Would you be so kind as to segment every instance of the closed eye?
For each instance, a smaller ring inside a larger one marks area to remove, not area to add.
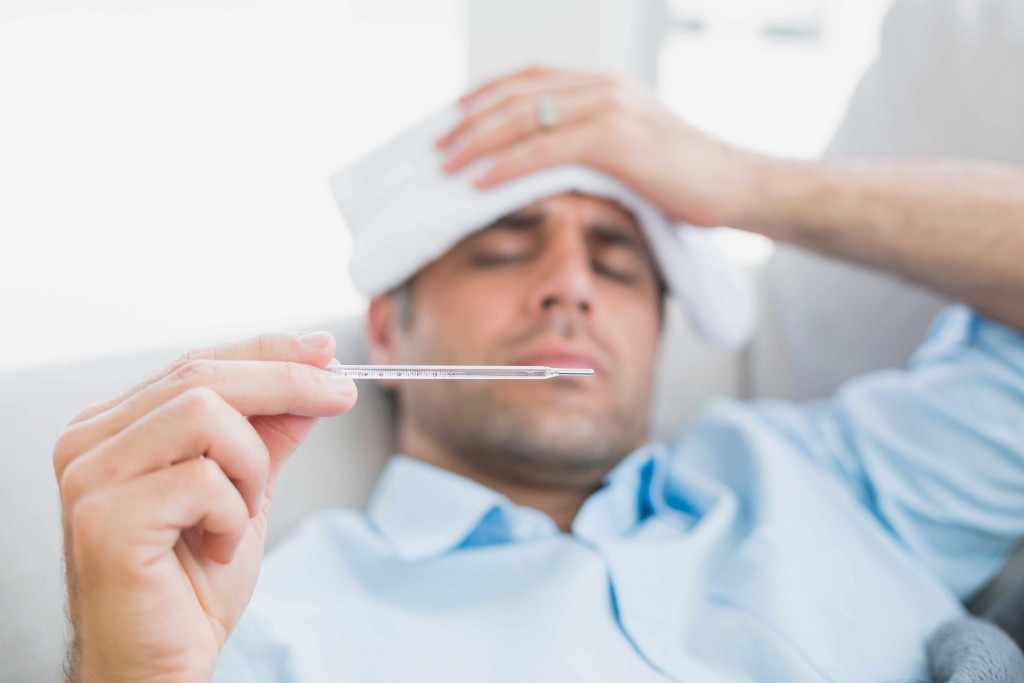
[[[624,284],[631,284],[635,282],[637,278],[633,269],[626,269],[614,267],[602,262],[595,260],[593,264],[594,271],[603,276]]]
[[[527,258],[527,254],[523,253],[488,253],[484,252],[473,255],[471,261],[474,266],[483,267],[496,267],[521,262]]]

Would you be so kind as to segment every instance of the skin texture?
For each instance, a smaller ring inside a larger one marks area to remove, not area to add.
[[[630,215],[609,201],[567,193],[542,200],[470,236],[418,273],[407,293],[411,314],[406,321],[390,296],[377,297],[371,304],[368,329],[375,360],[386,363],[457,363],[530,364],[595,367],[595,377],[528,382],[414,382],[398,384],[401,420],[399,443],[402,451],[491,485],[516,501],[546,510],[566,530],[579,505],[616,463],[647,439],[654,364],[660,330],[658,276],[641,232]]]

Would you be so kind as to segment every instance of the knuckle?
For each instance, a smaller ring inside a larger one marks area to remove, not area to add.
[[[266,482],[269,476],[270,468],[270,452],[265,443],[256,435],[253,440],[252,452],[255,457],[254,459],[261,482]]]
[[[219,409],[223,401],[215,391],[205,386],[197,386],[187,390],[180,395],[176,402],[179,409],[183,411],[188,418],[200,421],[211,413]]]
[[[303,343],[301,341],[299,335],[290,335],[286,342],[287,352],[290,357],[301,357],[303,353],[304,349]]]
[[[220,466],[216,461],[208,457],[202,456],[197,458],[194,467],[194,478],[197,484],[203,491],[212,492],[218,489],[221,485],[225,476]]]
[[[75,427],[72,427],[65,430],[58,438],[53,449],[52,458],[55,473],[59,478],[67,466],[78,454],[77,436]]]
[[[171,374],[172,380],[179,383],[193,386],[210,381],[215,376],[216,370],[216,362],[205,359],[192,359],[181,364],[175,367]]]
[[[487,108],[475,111],[466,116],[464,120],[459,125],[456,131],[456,140],[464,139],[475,131],[484,120],[492,113],[493,107],[487,107]]]
[[[191,362],[202,358],[206,356],[206,351],[201,349],[193,349],[182,354],[171,363],[169,370],[173,372],[176,369]]]
[[[305,367],[299,363],[291,362],[284,362],[282,368],[282,373],[284,381],[292,388],[297,389],[301,389],[309,386],[309,377]]]
[[[263,333],[256,336],[253,342],[256,358],[260,360],[268,360],[274,357],[278,341],[277,336],[271,333]],[[298,339],[298,335],[289,335],[285,343],[288,353],[299,353],[301,345]]]
[[[68,467],[65,468],[59,480],[59,488],[62,505],[65,510],[73,509],[76,503],[81,497],[82,478],[80,473],[81,467],[75,465],[75,463],[71,463]]]
[[[96,402],[90,404],[74,415],[67,425],[73,425],[90,417],[98,411],[101,404],[102,403]]]
[[[262,475],[269,471],[270,461],[270,451],[257,431],[251,426],[237,436],[237,447],[244,456],[243,463],[246,468],[253,467],[257,475]]]

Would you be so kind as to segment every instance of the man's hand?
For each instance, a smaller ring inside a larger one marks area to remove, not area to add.
[[[465,117],[436,142],[446,153],[445,171],[454,172],[483,156],[494,156],[494,164],[474,182],[483,189],[545,168],[566,164],[583,164],[618,178],[661,208],[673,220],[702,226],[735,225],[751,199],[755,156],[707,136],[670,112],[641,86],[618,77],[532,67],[486,83],[459,100]],[[559,113],[561,122],[549,129],[542,129],[538,120],[537,105],[539,97],[551,97]]]
[[[453,172],[484,156],[494,157],[493,165],[474,182],[483,189],[550,166],[578,163],[612,174],[657,205],[671,219],[700,226],[728,225],[910,279],[965,302],[994,319],[1024,330],[1024,189],[1024,172],[1018,167],[995,163],[949,160],[808,162],[768,157],[726,145],[703,134],[666,110],[640,87],[612,77],[532,67],[486,83],[460,99],[464,118],[436,142],[446,152],[445,169]],[[541,129],[537,113],[538,97],[552,97],[562,121],[551,129]]]
[[[326,332],[300,337],[270,334],[248,342],[186,354],[168,368],[115,399],[91,407],[72,420],[56,444],[53,460],[62,500],[70,615],[75,635],[69,665],[73,681],[208,681],[217,656],[250,598],[262,559],[271,493],[283,461],[307,435],[318,417],[346,413],[357,400],[353,382],[322,369],[334,355],[334,339]]]

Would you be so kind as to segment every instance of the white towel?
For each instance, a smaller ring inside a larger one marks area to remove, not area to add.
[[[565,192],[575,191],[612,200],[631,212],[644,231],[673,298],[680,302],[699,333],[709,342],[728,348],[740,347],[750,338],[756,314],[750,281],[712,243],[706,230],[689,226],[671,226],[659,209],[617,180],[587,167],[567,165],[538,172],[495,188],[480,191],[470,183],[490,162],[485,157],[452,176],[441,171],[442,155],[434,146],[434,140],[458,121],[458,112],[451,106],[421,122],[331,178],[332,191],[354,237],[350,270],[355,285],[369,297],[398,285],[444,253],[464,237],[503,216],[543,198]]]

